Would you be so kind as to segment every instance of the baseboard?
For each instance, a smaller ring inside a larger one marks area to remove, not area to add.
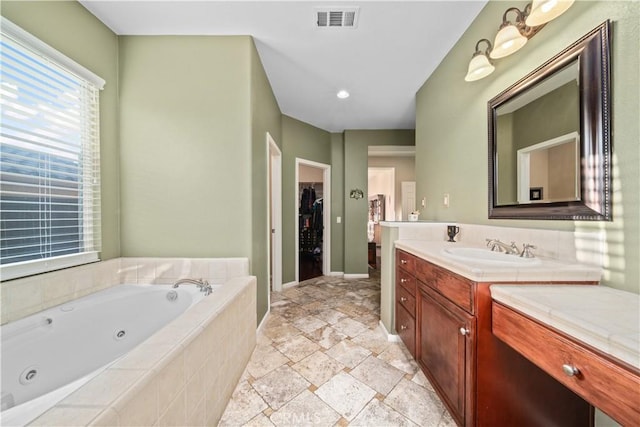
[[[346,279],[365,279],[369,278],[369,274],[345,274],[342,276]]]
[[[270,307],[267,312],[266,312],[256,330],[256,333],[259,334],[261,333],[264,326],[270,314]]]
[[[401,342],[401,339],[399,335],[389,333],[381,320],[379,322],[379,326],[384,335],[386,335],[387,339],[387,341],[392,342]]]
[[[328,275],[328,276],[337,277],[344,277],[344,272],[330,272]]]
[[[299,283],[297,281],[293,281],[291,282],[285,283],[282,285],[282,289],[287,289],[298,285]]]

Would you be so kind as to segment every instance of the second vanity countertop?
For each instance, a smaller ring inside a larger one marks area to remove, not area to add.
[[[493,299],[581,341],[605,353],[613,356],[640,370],[640,295],[604,286],[580,285],[527,285],[523,286],[501,285],[491,285],[491,294]]]
[[[440,266],[471,280],[478,282],[507,282],[512,281],[545,282],[553,281],[560,282],[580,281],[591,282],[600,282],[602,271],[599,267],[577,263],[545,258],[536,258],[536,262],[531,265],[508,265],[499,263],[470,260],[462,260],[447,254],[445,250],[451,248],[465,247],[486,248],[482,246],[474,246],[457,242],[414,240],[395,240],[395,247]]]

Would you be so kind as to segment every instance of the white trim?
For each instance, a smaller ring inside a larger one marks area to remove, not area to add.
[[[283,289],[286,289],[294,287],[300,284],[296,281],[291,281],[293,282],[284,283],[282,286]]]
[[[378,325],[382,332],[387,338],[388,343],[389,342],[401,342],[401,339],[399,335],[389,333],[381,320],[380,320]]]
[[[0,267],[0,276],[3,281],[48,272],[65,268],[78,266],[84,264],[95,262],[100,260],[97,252],[84,252],[82,253],[66,255],[42,259],[32,260],[8,264]]]
[[[323,228],[322,271],[323,275],[328,275],[330,271],[331,249],[331,165],[299,158],[295,158],[295,192],[293,208],[294,208],[294,216],[295,220],[293,221],[295,242],[295,278],[297,283],[299,280],[299,226],[298,222],[299,206],[299,167],[302,165],[323,169]]]
[[[342,276],[346,279],[364,279],[369,278],[369,274],[345,274]]]
[[[344,277],[344,272],[329,272],[328,276],[337,277]]]
[[[256,329],[256,334],[260,334],[265,326],[265,325],[270,314],[270,306],[267,311],[263,317],[261,321]]]
[[[81,78],[95,85],[98,89],[102,90],[105,84],[105,80],[52,47],[26,31],[3,16],[1,19],[1,33],[37,54],[55,62]]]
[[[281,151],[272,137],[269,132],[266,132],[266,143],[268,168],[267,175],[267,194],[270,194],[271,199],[269,205],[267,220],[267,238],[270,248],[273,241],[273,246],[267,254],[268,261],[269,277],[271,278],[273,290],[277,292],[282,291],[282,155]],[[275,230],[272,237],[272,225]],[[273,251],[273,260],[271,260],[271,251]],[[269,180],[271,183],[271,189],[269,189]],[[269,293],[269,304],[270,302],[270,291]]]

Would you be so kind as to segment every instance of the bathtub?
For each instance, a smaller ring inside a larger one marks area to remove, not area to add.
[[[5,325],[1,327],[2,379],[2,425],[25,425],[100,373],[111,364],[205,297],[194,285],[182,285],[175,289],[170,285],[132,285],[122,284],[41,312]]]

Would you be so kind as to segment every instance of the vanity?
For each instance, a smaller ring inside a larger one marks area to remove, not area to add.
[[[439,241],[399,239],[395,241],[395,284],[394,288],[395,330],[432,384],[458,425],[465,426],[496,426],[507,425],[530,426],[584,426],[593,424],[593,410],[591,405],[495,335],[492,331],[493,303],[490,286],[497,283],[538,284],[549,286],[559,283],[596,287],[601,273],[599,268],[545,259],[519,260],[509,254],[514,265],[509,265],[496,254],[497,262],[473,261],[464,257],[489,252],[486,248]]]

